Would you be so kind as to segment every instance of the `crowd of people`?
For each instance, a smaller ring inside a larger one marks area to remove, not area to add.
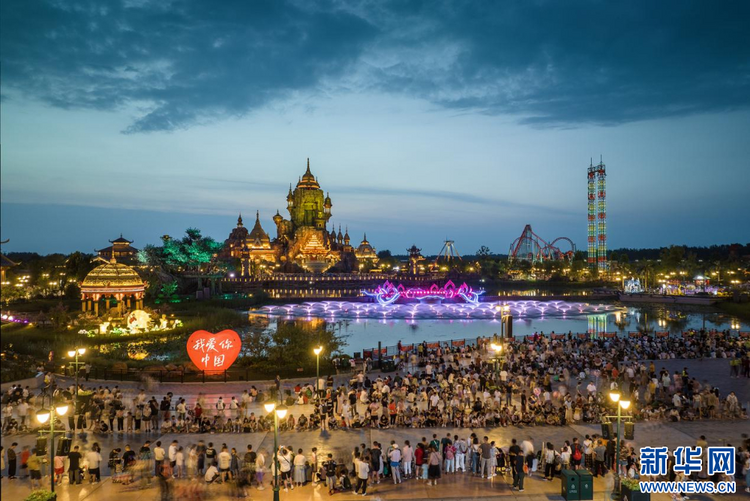
[[[721,358],[729,361],[730,377],[750,377],[747,341],[721,333],[701,332],[683,339],[651,337],[589,339],[572,335],[536,336],[509,341],[481,338],[472,346],[429,347],[425,342],[395,356],[396,373],[358,372],[337,384],[332,376],[293,387],[285,398],[280,384],[261,389],[252,386],[228,398],[200,394],[192,399],[171,394],[148,396],[143,388],[134,394],[116,387],[80,385],[79,412],[70,412],[58,426],[99,436],[121,434],[126,442],[140,434],[156,437],[178,433],[246,433],[272,430],[273,421],[258,404],[269,399],[288,399],[289,413],[279,421],[280,430],[426,428],[476,429],[520,425],[560,425],[601,422],[612,410],[608,392],[615,390],[632,401],[631,414],[637,420],[747,419],[747,413],[732,391],[726,395],[690,374],[687,368],[673,373],[656,365],[663,359]],[[620,465],[613,464],[614,441],[595,436],[578,443],[577,437],[557,447],[545,443],[536,451],[530,439],[501,445],[472,433],[404,443],[361,445],[346,459],[286,446],[278,450],[280,482],[288,490],[309,482],[325,484],[331,493],[346,489],[366,494],[368,485],[390,477],[396,483],[413,478],[435,485],[443,474],[467,473],[490,479],[499,474],[513,475],[515,487],[522,491],[524,476],[537,470],[552,479],[560,469],[584,465],[597,474],[617,468],[624,475],[637,470],[636,452],[623,441]],[[252,484],[264,489],[264,477],[277,467],[267,451],[238,451],[228,445],[198,442],[187,446],[146,442],[137,451],[129,446],[111,451],[107,463],[116,483],[144,485],[155,479],[168,490],[170,478],[201,478],[203,484],[228,483],[241,490]],[[34,429],[37,399],[27,387],[14,386],[3,397],[3,433],[11,434]],[[95,443],[85,451],[72,451],[68,458],[70,482],[99,481],[101,452]],[[29,447],[16,452],[15,445],[8,450],[8,475],[15,478],[16,464],[27,471],[31,481],[37,480],[44,463]],[[42,393],[74,403],[75,387],[58,387],[50,374]],[[62,480],[65,457],[54,463],[53,472]],[[490,345],[503,344],[503,350],[497,354]]]
[[[625,338],[582,339],[570,334],[562,337],[538,335],[505,343],[504,359],[499,360],[488,346],[499,339],[479,339],[474,346],[428,348],[426,344],[416,345],[412,351],[398,354],[396,374],[373,374],[360,371],[337,388],[331,375],[318,383],[318,396],[314,382],[294,386],[292,402],[307,405],[307,412],[294,412],[294,406],[280,424],[282,430],[407,427],[412,428],[455,427],[475,428],[518,425],[559,425],[600,422],[608,410],[608,393],[615,389],[631,397],[633,419],[678,421],[707,418],[746,419],[747,411],[732,391],[726,395],[690,374],[687,368],[672,373],[657,366],[658,360],[692,358],[699,354],[711,358],[728,358],[732,377],[750,377],[747,341],[716,333],[701,332],[687,339],[641,337]],[[232,433],[268,431],[273,421],[254,404],[275,395],[252,386],[239,395],[210,401],[201,393],[193,401],[169,393],[158,399],[140,390],[135,396],[119,390],[119,386],[92,388],[78,415],[68,413],[68,428],[85,429],[96,434],[119,433]],[[29,388],[10,388],[2,408],[3,432],[9,434],[34,427],[34,403]],[[74,387],[54,389],[55,394],[73,404]]]
[[[226,484],[237,496],[247,496],[250,488],[261,490],[277,485],[286,492],[310,484],[317,489],[323,488],[331,495],[341,491],[364,495],[376,485],[386,482],[398,485],[407,481],[423,482],[429,486],[437,486],[444,476],[463,475],[483,480],[493,480],[510,485],[512,489],[523,492],[526,478],[536,476],[544,481],[552,481],[562,470],[586,468],[596,476],[605,476],[607,488],[611,490],[614,474],[635,479],[640,479],[639,457],[633,444],[621,439],[618,463],[617,436],[608,439],[594,434],[565,440],[557,446],[550,442],[536,444],[530,435],[519,442],[515,437],[503,445],[475,432],[461,434],[446,432],[443,436],[433,433],[430,440],[424,435],[413,446],[409,439],[400,444],[393,440],[386,445],[374,441],[369,445],[362,443],[354,447],[350,454],[321,453],[314,447],[308,452],[290,445],[282,445],[274,452],[262,448],[256,452],[250,443],[242,452],[228,445],[201,441],[183,447],[176,438],[169,444],[147,440],[136,450],[128,444],[109,453],[106,467],[114,483],[144,489],[156,482],[162,490],[163,498],[197,498],[211,485]],[[56,455],[52,473],[60,483],[66,473],[69,484],[85,482],[96,483],[100,481],[104,463],[98,443],[93,443],[84,453],[77,444],[66,457]],[[17,450],[17,443],[13,443],[7,453],[9,478],[28,478],[32,488],[41,483],[44,456],[38,456],[36,449]],[[737,478],[745,477],[746,485],[750,485],[750,438],[736,448]],[[704,469],[693,475],[694,480],[736,481],[723,473],[709,477]],[[702,435],[695,444],[706,450],[708,443]],[[674,481],[676,473],[670,467],[667,479]],[[674,465],[674,455],[668,459]]]

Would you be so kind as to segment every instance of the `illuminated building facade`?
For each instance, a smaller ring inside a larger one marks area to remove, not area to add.
[[[126,239],[120,233],[120,237],[114,240],[110,240],[111,246],[97,250],[97,255],[103,259],[108,260],[114,258],[121,262],[134,264],[137,260],[138,249],[131,245],[133,242]]]
[[[224,253],[225,257],[239,258],[241,264],[240,271],[242,277],[261,275],[277,271],[290,273],[299,272],[320,273],[327,270],[349,272],[357,270],[357,258],[377,262],[375,251],[365,238],[357,249],[352,246],[348,230],[342,233],[340,224],[337,232],[333,225],[328,229],[333,204],[329,195],[323,192],[317,179],[311,172],[308,158],[306,171],[294,188],[290,185],[286,199],[289,218],[284,218],[278,210],[272,219],[276,227],[276,237],[272,240],[261,226],[258,213],[254,228],[250,232],[243,226],[241,217],[225,243]]]

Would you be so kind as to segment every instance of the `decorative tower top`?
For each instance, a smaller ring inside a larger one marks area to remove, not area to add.
[[[243,220],[240,212],[239,215],[237,223],[237,227],[242,227],[243,225]]]
[[[350,243],[350,237],[348,233],[348,226],[347,226],[345,231],[344,240],[345,245],[349,245]]]
[[[313,189],[320,189],[319,183],[313,174],[312,175],[310,168],[309,159],[308,157],[306,171],[299,181],[297,186],[298,188]]]

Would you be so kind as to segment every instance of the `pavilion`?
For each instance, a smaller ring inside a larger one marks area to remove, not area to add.
[[[124,264],[118,262],[114,258],[97,267],[88,274],[81,284],[82,312],[93,311],[95,315],[99,316],[99,301],[104,298],[106,311],[112,308],[111,299],[116,301],[115,307],[120,315],[124,314],[126,307],[129,311],[132,306],[131,300],[135,300],[135,310],[143,309],[143,299],[145,288],[145,283],[134,269]]]

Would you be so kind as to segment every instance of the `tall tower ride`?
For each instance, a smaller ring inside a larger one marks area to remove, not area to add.
[[[597,206],[598,228],[597,227],[598,241],[597,252],[599,273],[606,272],[608,268],[607,257],[607,240],[606,236],[607,232],[606,213],[606,168],[601,159],[597,169]]]
[[[606,167],[601,159],[599,165],[594,165],[592,160],[587,172],[588,190],[588,250],[587,261],[590,268],[597,268],[601,272],[607,271],[607,242],[606,235],[607,231],[606,216]]]
[[[595,267],[597,262],[597,247],[596,194],[596,169],[593,165],[593,160],[588,169],[588,248],[587,261],[590,268]]]

